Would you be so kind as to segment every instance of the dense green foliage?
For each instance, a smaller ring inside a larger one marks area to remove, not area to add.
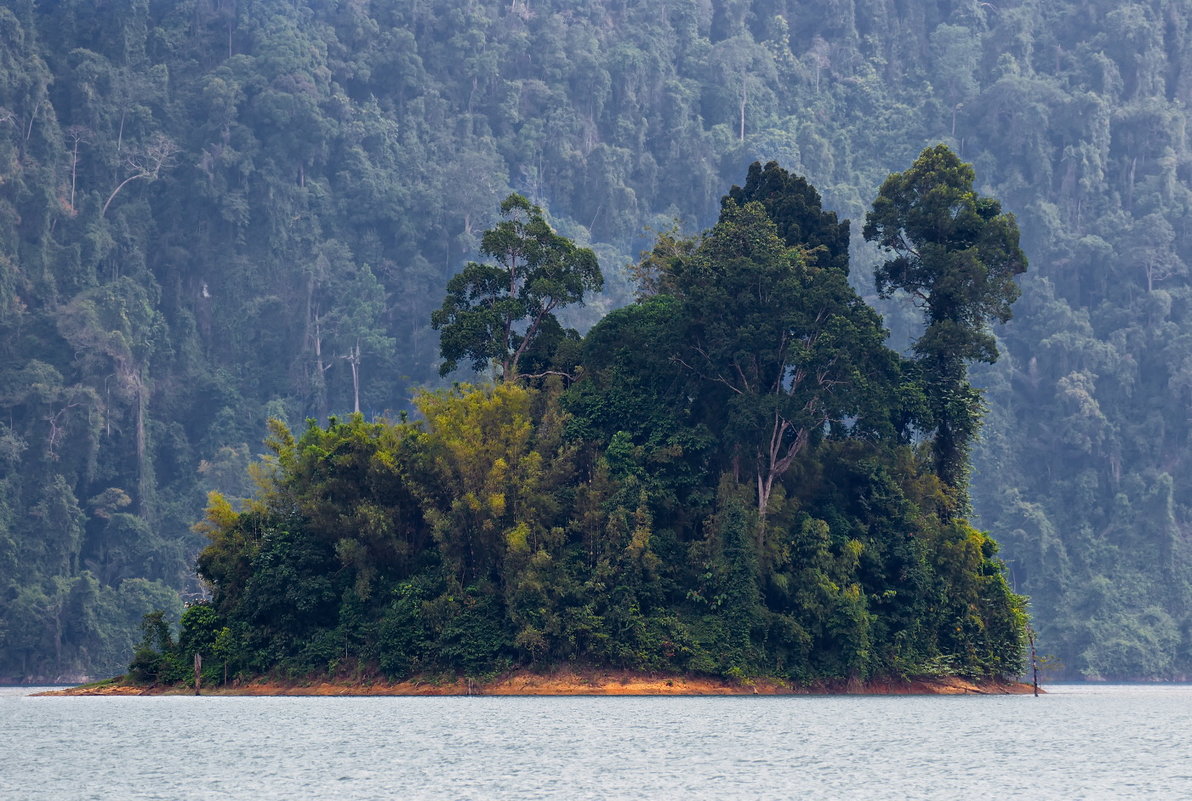
[[[432,325],[441,331],[441,351],[445,359],[439,371],[445,375],[455,370],[459,359],[468,357],[474,370],[486,370],[492,362],[499,366],[502,381],[515,380],[524,373],[528,357],[556,349],[562,330],[554,313],[565,306],[582,302],[586,294],[600,289],[604,281],[594,253],[553,232],[540,209],[515,193],[500,204],[504,220],[485,233],[481,241],[481,253],[497,261],[497,265],[471,262],[448,282],[448,295],[442,307],[432,315]]]
[[[877,257],[860,240],[860,222],[886,176],[941,140],[976,167],[980,191],[1016,213],[1033,266],[997,364],[975,373],[990,408],[981,442],[974,446],[973,508],[1002,544],[1016,588],[1031,596],[1043,650],[1059,655],[1071,676],[1178,677],[1192,673],[1192,553],[1186,548],[1192,498],[1181,479],[1188,453],[1189,232],[1187,108],[1192,96],[1192,14],[1176,0],[1027,0],[902,3],[885,0],[680,0],[634,4],[611,0],[344,2],[340,0],[122,0],[116,3],[9,1],[0,10],[0,678],[18,679],[116,671],[133,645],[142,612],[167,606],[175,590],[196,591],[189,565],[203,541],[188,531],[210,488],[236,499],[251,492],[242,478],[267,416],[297,421],[360,408],[367,416],[405,409],[414,386],[435,380],[439,342],[427,319],[449,277],[476,255],[501,199],[514,189],[542,207],[558,231],[601,256],[608,287],[589,307],[603,312],[630,299],[618,266],[644,245],[642,228],[699,230],[713,221],[721,194],[754,161],[776,161],[821,187],[828,207],[854,220],[852,282],[866,294]],[[886,304],[886,322],[907,346],[923,333],[918,309]],[[824,224],[818,241],[802,236],[839,258],[842,232]],[[563,313],[559,328],[592,321]]]
[[[509,325],[481,325],[474,353],[502,366],[503,383],[419,395],[419,422],[312,421],[298,440],[275,421],[259,492],[240,513],[214,492],[202,528],[212,540],[198,561],[213,598],[186,610],[177,644],[159,616],[149,618],[130,672],[137,681],[178,681],[195,650],[207,657],[211,675],[386,673],[390,678],[439,671],[477,675],[513,666],[579,665],[744,677],[764,674],[799,681],[933,674],[1013,675],[1022,667],[1023,600],[1010,592],[993,541],[942,508],[948,487],[934,472],[931,444],[914,442],[929,418],[918,367],[885,347],[879,318],[846,283],[847,263],[809,261],[808,242],[787,243],[761,202],[736,203],[753,191],[761,169],[752,169],[753,184],[726,197],[718,224],[657,268],[664,293],[650,295],[600,321],[577,349],[562,339],[546,354],[552,370],[529,377],[510,367]],[[816,190],[771,165],[773,209],[801,205],[808,219],[823,219]],[[488,246],[511,228],[505,220],[484,235],[485,252],[502,266],[471,264],[461,276],[510,272],[514,249],[533,272],[533,247]],[[536,237],[563,254],[574,252],[544,225]],[[445,308],[456,309],[461,290],[453,278]],[[520,332],[533,332],[537,319],[518,315]],[[444,359],[454,363],[455,342],[444,337]],[[525,204],[513,195],[502,209]]]
[[[930,410],[937,473],[960,496],[955,504],[964,511],[969,451],[982,417],[979,394],[968,385],[967,361],[995,362],[999,353],[989,326],[991,319],[1005,323],[1010,317],[1010,306],[1020,293],[1015,278],[1026,270],[1026,259],[1018,245],[1019,231],[1013,216],[1002,213],[998,201],[980,196],[973,191],[974,172],[943,144],[925,151],[909,171],[891,175],[882,186],[864,227],[864,236],[893,255],[875,271],[877,289],[886,298],[897,289],[909,294],[924,309],[925,327],[913,346],[922,368],[921,377]]]

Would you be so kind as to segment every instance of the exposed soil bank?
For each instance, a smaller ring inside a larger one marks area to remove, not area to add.
[[[1033,691],[1030,684],[987,680],[977,681],[955,677],[939,678],[894,679],[797,685],[770,679],[734,681],[695,676],[656,676],[632,672],[560,671],[542,674],[519,670],[489,680],[439,679],[428,678],[396,682],[380,680],[318,680],[293,682],[263,679],[232,686],[203,688],[203,695],[272,696],[452,696],[458,695],[541,696],[793,695],[836,694],[897,695],[1027,694]],[[122,683],[121,678],[106,682],[47,692],[42,695],[193,695],[193,687],[175,686],[140,687]]]

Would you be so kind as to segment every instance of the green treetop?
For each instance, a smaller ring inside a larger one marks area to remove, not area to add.
[[[676,264],[676,285],[683,300],[687,325],[686,342],[676,360],[724,391],[723,423],[739,450],[733,454],[734,472],[741,473],[740,459],[745,459],[756,485],[761,534],[775,483],[830,424],[859,415],[867,381],[866,362],[885,354],[880,318],[848,286],[846,271],[809,265],[799,249],[787,247],[762,204],[753,201],[742,208],[728,197],[717,225],[707,234],[693,256]]]
[[[1012,214],[1002,213],[999,202],[973,191],[974,171],[943,144],[924,150],[909,170],[888,176],[866,219],[864,237],[894,254],[874,273],[878,290],[886,298],[898,290],[908,292],[925,311],[926,329],[913,345],[921,364],[935,433],[934,446],[937,472],[945,483],[963,497],[968,451],[980,424],[981,404],[979,393],[967,382],[967,362],[997,360],[997,344],[989,328],[992,321],[1006,322],[1011,316],[1010,306],[1020,293],[1014,278],[1026,270],[1026,258],[1019,246],[1019,230]]]
[[[484,233],[480,250],[497,264],[469,262],[461,273],[451,279],[442,306],[432,314],[432,326],[441,332],[442,376],[455,370],[460,359],[468,359],[478,372],[493,362],[499,366],[503,381],[517,380],[522,360],[537,338],[548,332],[561,332],[553,312],[564,306],[582,302],[586,293],[601,289],[603,279],[594,253],[555,233],[543,217],[542,209],[519,194],[512,194],[501,203],[500,210],[505,219]]]
[[[785,170],[775,162],[769,162],[764,167],[757,161],[749,167],[744,187],[734,185],[722,200],[723,205],[731,199],[741,207],[752,201],[760,202],[777,227],[778,233],[789,247],[802,247],[810,259],[820,266],[831,266],[847,274],[849,267],[849,220],[838,221],[836,212],[823,210],[820,194],[804,177]]]

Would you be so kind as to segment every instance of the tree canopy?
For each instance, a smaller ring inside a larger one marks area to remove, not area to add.
[[[762,203],[725,199],[718,223],[664,266],[670,294],[653,294],[602,319],[581,343],[575,376],[555,375],[532,386],[509,377],[497,385],[462,385],[416,397],[417,421],[367,423],[360,415],[322,427],[312,422],[298,439],[275,421],[261,491],[240,513],[215,493],[201,528],[211,539],[198,562],[212,601],[189,608],[175,643],[152,618],[130,671],[141,682],[177,682],[192,647],[216,659],[211,675],[381,673],[397,679],[441,670],[474,677],[514,667],[547,668],[560,664],[819,682],[922,675],[1007,676],[1021,668],[1025,617],[1022,600],[1008,588],[994,542],[958,517],[938,514],[941,479],[912,442],[910,427],[921,385],[887,346],[879,316],[847,285],[847,265],[809,263],[806,242],[786,243]],[[484,234],[486,252],[509,254],[506,270],[537,261],[504,221]],[[777,210],[806,197],[809,186],[771,168]],[[556,252],[572,253],[571,243],[545,230]],[[506,328],[490,325],[485,334],[504,344]]]
[[[682,302],[684,346],[673,357],[680,365],[711,385],[723,404],[720,422],[736,450],[730,455],[736,473],[743,469],[755,479],[759,517],[765,521],[776,480],[788,471],[806,447],[822,436],[831,425],[844,426],[847,419],[861,414],[869,370],[885,357],[880,319],[847,284],[846,270],[809,264],[804,251],[786,244],[762,204],[753,202],[741,208],[729,197],[718,221],[690,256],[673,264],[675,290]]]
[[[600,290],[604,282],[594,253],[556,234],[544,219],[542,209],[514,193],[501,203],[500,210],[505,219],[483,234],[480,252],[498,262],[494,265],[471,262],[448,282],[448,293],[441,308],[432,315],[432,324],[441,331],[442,375],[455,371],[459,360],[467,357],[475,371],[485,370],[491,362],[499,366],[502,381],[517,380],[526,353],[544,336],[557,335],[561,331],[553,312],[568,305],[582,302],[586,294]]]
[[[0,8],[0,565],[0,679],[47,681],[116,672],[133,646],[142,614],[203,596],[191,565],[204,540],[189,529],[213,489],[240,509],[265,420],[279,416],[296,430],[336,413],[400,419],[417,387],[440,386],[440,335],[429,319],[451,277],[472,260],[511,191],[538,206],[557,233],[596,253],[607,283],[525,348],[519,373],[577,372],[580,332],[604,318],[602,337],[653,367],[650,376],[599,363],[629,394],[591,414],[602,421],[683,374],[651,352],[652,336],[669,336],[673,296],[611,317],[638,289],[620,267],[653,247],[652,275],[716,221],[725,187],[742,184],[741,208],[800,174],[819,194],[788,195],[811,264],[844,250],[826,215],[853,218],[850,281],[883,315],[895,350],[912,357],[925,320],[903,292],[878,299],[871,272],[884,258],[857,235],[881,183],[940,141],[976,169],[975,191],[1015,214],[1032,267],[1010,325],[993,324],[999,361],[967,365],[989,411],[972,449],[972,515],[1002,543],[1014,588],[1030,596],[1041,647],[1070,678],[1181,678],[1192,671],[1192,553],[1183,545],[1192,514],[1192,489],[1179,479],[1190,454],[1192,224],[1187,131],[1192,91],[1192,13],[1176,0],[920,4],[809,0],[626,3],[612,0],[276,2],[38,3],[16,0]],[[716,420],[676,429],[692,400],[675,394],[670,410],[653,409],[656,440],[707,448]],[[693,483],[685,462],[658,450],[649,465]],[[757,161],[757,196],[745,171]]]
[[[1026,258],[1019,246],[1019,231],[1013,215],[1002,213],[998,201],[978,195],[973,189],[974,171],[943,144],[925,150],[908,171],[891,175],[882,185],[864,226],[864,236],[893,255],[875,269],[878,293],[886,297],[899,290],[910,294],[924,309],[925,329],[912,345],[918,356],[932,417],[937,472],[946,484],[959,489],[965,482],[969,451],[981,418],[981,397],[967,382],[967,362],[977,360],[992,363],[998,359],[997,345],[990,327],[995,322],[1007,323],[1011,316],[1010,306],[1020,296],[1016,277],[1026,271]]]

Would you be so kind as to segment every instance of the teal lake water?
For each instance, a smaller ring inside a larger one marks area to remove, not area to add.
[[[621,698],[360,698],[30,697],[31,688],[0,688],[0,799],[15,801],[249,799],[478,799],[568,799],[1032,799],[1192,799],[1192,685],[1059,686],[1044,696]]]

